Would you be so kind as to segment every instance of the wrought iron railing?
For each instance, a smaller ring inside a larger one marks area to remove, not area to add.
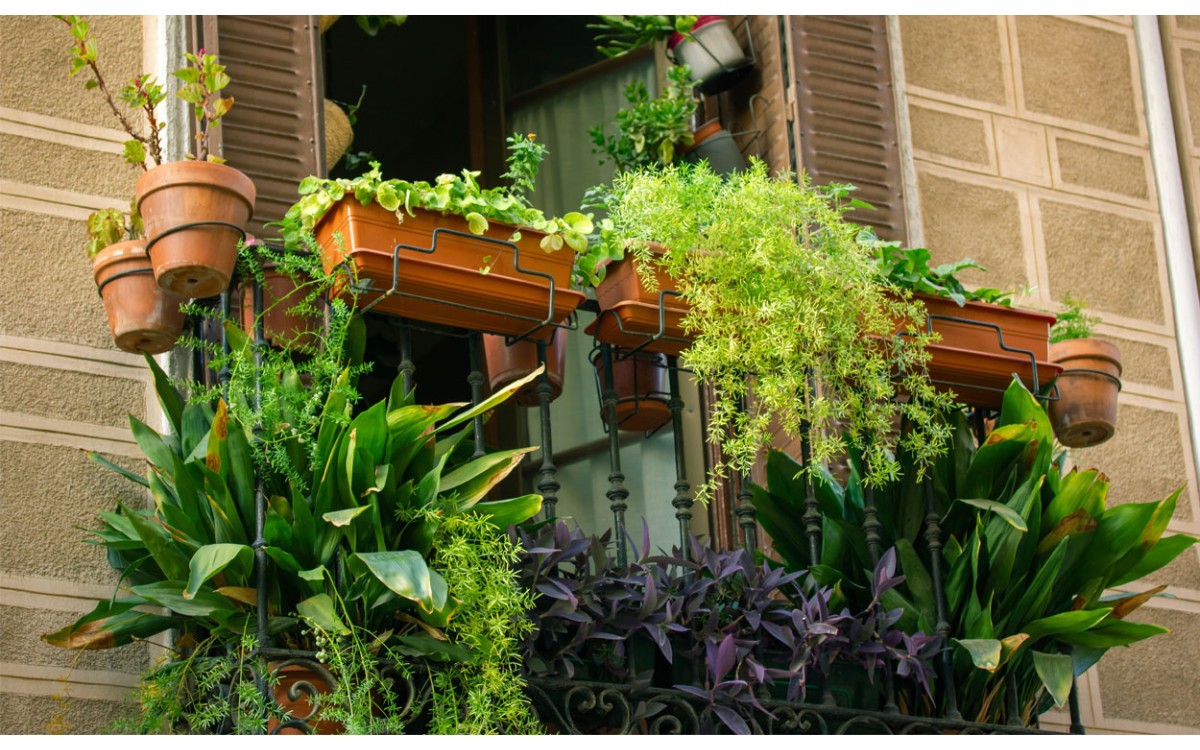
[[[529,680],[528,695],[541,721],[548,729],[568,733],[692,733],[721,730],[711,708],[695,697],[676,690],[621,683],[535,678]],[[828,704],[797,703],[762,697],[765,712],[755,728],[761,732],[786,734],[913,733],[987,733],[1036,731],[1013,719],[1003,726],[964,722],[957,706],[950,649],[944,649],[939,662],[939,690],[933,718],[910,716],[899,712],[891,670],[883,669],[883,694],[881,710],[848,709]],[[607,491],[618,566],[627,564],[625,521],[629,495],[622,469],[613,372],[615,363],[636,355],[638,347],[625,348],[599,343],[601,402],[607,417],[609,470]],[[271,562],[265,551],[264,527],[267,501],[260,481],[256,491],[254,548],[258,598],[257,655],[276,664],[303,664],[327,683],[335,679],[310,652],[290,651],[273,647],[268,627],[267,578]],[[674,439],[675,476],[672,501],[679,527],[681,548],[686,549],[694,507],[685,458],[680,375],[683,371],[676,356],[667,356],[663,364],[668,374],[667,400]],[[544,371],[536,389],[541,464],[537,471],[536,488],[543,498],[545,518],[554,517],[561,487],[555,462],[550,406],[552,387]],[[930,478],[923,480],[927,510],[923,524],[936,603],[936,631],[945,639],[950,636],[945,591],[942,533]],[[736,478],[733,508],[741,544],[752,554],[758,544],[756,519],[746,474]],[[433,328],[445,334],[464,337],[470,350],[470,371],[466,377],[474,405],[483,401],[482,332]],[[811,481],[806,481],[804,525],[813,560],[821,559],[822,517]],[[398,369],[406,391],[411,391],[419,375],[412,354],[411,331],[422,323],[400,319],[398,323],[401,360]],[[428,704],[428,680],[410,676],[402,679],[404,709],[417,727]],[[872,490],[865,489],[863,529],[873,563],[882,556],[880,526]],[[253,342],[258,366],[265,346],[263,286],[255,281],[253,288],[254,321]],[[311,729],[312,716],[294,716],[272,730]],[[1070,706],[1072,732],[1082,732],[1076,689],[1072,683]],[[574,319],[562,324],[543,319],[524,335],[508,337],[510,345],[549,325],[576,327]],[[984,410],[976,408],[972,418],[980,440],[984,440]],[[547,363],[547,340],[534,339],[539,365]],[[293,692],[314,695],[317,687],[301,679],[292,688]],[[482,415],[475,423],[476,453],[483,454]],[[230,291],[224,292],[218,303],[227,318],[230,311]],[[663,706],[651,716],[637,710],[648,702]],[[801,440],[802,463],[810,460],[808,440]],[[657,333],[642,334],[648,343],[663,338],[662,326]],[[222,350],[228,355],[230,345],[222,329],[219,333]],[[591,314],[601,314],[594,301],[580,308]],[[229,381],[228,369],[216,374],[221,383]],[[664,320],[660,295],[660,323]],[[398,289],[394,278],[390,293]]]

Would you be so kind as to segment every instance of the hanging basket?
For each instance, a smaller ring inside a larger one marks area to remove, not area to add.
[[[328,173],[348,151],[353,142],[354,132],[347,113],[331,100],[324,99],[325,158],[326,172]]]
[[[1050,358],[1064,369],[1056,380],[1058,399],[1050,402],[1049,411],[1056,436],[1063,445],[1073,448],[1091,447],[1107,441],[1115,434],[1117,418],[1117,401],[1121,386],[1122,363],[1119,349],[1110,341],[1094,338],[1084,338],[1058,342],[1050,346]]]

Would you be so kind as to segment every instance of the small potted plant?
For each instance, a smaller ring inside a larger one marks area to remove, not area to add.
[[[560,217],[547,217],[526,200],[547,149],[532,136],[516,135],[509,138],[507,186],[485,189],[478,184],[478,172],[463,170],[459,175],[441,174],[434,183],[384,179],[376,162],[368,172],[354,179],[305,178],[299,186],[300,199],[285,215],[282,232],[286,246],[299,246],[301,233],[314,232],[328,271],[349,263],[360,281],[370,280],[369,303],[378,311],[467,329],[514,336],[549,334],[537,321],[562,322],[585,297],[571,288],[575,253],[586,252],[592,225],[591,217],[574,211]]]
[[[1049,359],[1064,368],[1055,381],[1057,399],[1050,399],[1048,411],[1053,422],[1055,435],[1063,445],[1074,448],[1089,447],[1105,442],[1115,434],[1117,415],[1117,399],[1121,386],[1122,363],[1119,348],[1108,340],[1093,337],[1094,328],[1099,319],[1084,312],[1085,302],[1068,294],[1063,299],[1066,310],[1059,312],[1057,321],[1051,329]]]
[[[753,68],[753,62],[742,50],[723,16],[704,16],[599,16],[600,21],[589,26],[599,32],[596,37],[598,51],[611,58],[666,40],[670,54],[678,64],[689,66],[698,82],[697,89],[708,96],[729,89]]]
[[[118,348],[131,353],[157,354],[171,349],[183,328],[185,315],[180,309],[181,300],[161,290],[155,282],[139,219],[135,213],[104,209],[90,215],[87,222],[88,254],[93,263],[93,274],[108,317],[111,333]]]
[[[247,176],[223,163],[223,159],[209,152],[208,135],[234,103],[232,99],[219,96],[230,80],[214,54],[184,54],[189,65],[172,73],[184,83],[177,95],[193,107],[197,129],[195,154],[180,162],[166,162],[158,132],[166,125],[157,118],[156,107],[166,98],[166,90],[149,75],[139,75],[117,93],[116,98],[144,115],[145,129],[138,128],[118,106],[97,65],[97,48],[86,21],[77,16],[58,16],[68,25],[73,41],[71,49],[71,75],[86,69],[92,74],[86,87],[99,89],[130,139],[124,146],[125,161],[145,169],[136,184],[135,212],[142,217],[147,237],[147,251],[153,263],[155,279],[161,288],[179,298],[197,298],[217,295],[227,287],[237,259],[237,246],[255,205],[255,186]]]

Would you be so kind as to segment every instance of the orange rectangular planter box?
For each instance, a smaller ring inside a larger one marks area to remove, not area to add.
[[[1052,314],[978,302],[968,302],[961,308],[952,299],[916,294],[931,316],[944,316],[976,321],[986,326],[933,317],[932,330],[941,335],[941,341],[930,345],[929,377],[937,386],[953,390],[961,402],[999,409],[1004,391],[1015,373],[1031,391],[1035,386],[1033,374],[1037,373],[1036,385],[1040,388],[1049,383],[1063,368],[1048,361],[1049,330],[1057,318]],[[1036,361],[1033,367],[1026,352],[1032,352]],[[1001,340],[1006,347],[1026,351],[1011,351],[1001,347]]]
[[[602,312],[595,322],[584,331],[600,341],[628,349],[643,347],[644,351],[678,355],[689,346],[691,337],[682,330],[682,321],[689,311],[689,305],[675,294],[661,295],[662,291],[675,291],[676,283],[660,268],[655,268],[658,290],[650,293],[642,284],[636,270],[636,259],[628,253],[624,259],[610,266],[604,281],[596,288],[597,300]],[[661,330],[662,336],[647,345],[646,341],[657,335]],[[660,322],[660,295],[663,314]]]
[[[516,254],[511,246],[483,240],[483,236],[506,243],[514,228],[493,221],[484,236],[471,235],[464,218],[418,209],[398,222],[396,214],[373,204],[365,206],[349,196],[336,204],[313,228],[328,272],[348,258],[356,267],[360,279],[370,279],[373,291],[363,296],[364,304],[384,296],[373,310],[416,320],[498,334],[517,335],[528,333],[543,321],[559,322],[569,316],[586,296],[570,288],[574,255],[568,248],[549,254],[538,245],[545,234],[522,228]],[[381,295],[393,286],[394,249],[401,244],[434,252],[402,248],[395,255],[396,295]],[[488,273],[480,273],[490,260],[495,261]],[[536,335],[549,335],[547,327],[536,330]],[[514,260],[517,253],[522,271],[518,272]],[[460,232],[469,236],[452,235],[444,230]]]

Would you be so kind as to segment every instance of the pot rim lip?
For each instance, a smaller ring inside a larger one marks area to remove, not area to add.
[[[697,19],[689,31],[694,32],[716,23],[725,21],[725,17],[720,15],[700,15]],[[682,41],[686,41],[685,37],[680,33],[676,31],[669,37],[668,44],[669,49],[674,50]]]
[[[255,183],[246,174],[231,166],[210,161],[180,160],[161,164],[150,169],[140,175],[134,188],[139,207],[146,196],[156,191],[181,185],[200,185],[225,189],[234,193],[246,203],[252,214],[257,195]]]
[[[149,268],[150,259],[146,249],[146,242],[143,238],[134,240],[123,240],[105,247],[92,258],[93,274],[97,273],[111,265],[121,262],[142,259]]]
[[[1059,363],[1082,359],[1096,359],[1111,362],[1118,370],[1118,375],[1123,368],[1119,348],[1111,341],[1101,337],[1084,337],[1086,338],[1070,339],[1050,344],[1049,355],[1051,360]]]
[[[959,309],[964,310],[973,308],[1010,313],[1024,317],[1041,318],[1045,319],[1048,323],[1053,324],[1057,319],[1056,314],[1009,305],[1003,305],[973,300],[968,300],[960,308],[952,298],[912,291],[912,297],[922,301],[930,299],[954,306]]]

